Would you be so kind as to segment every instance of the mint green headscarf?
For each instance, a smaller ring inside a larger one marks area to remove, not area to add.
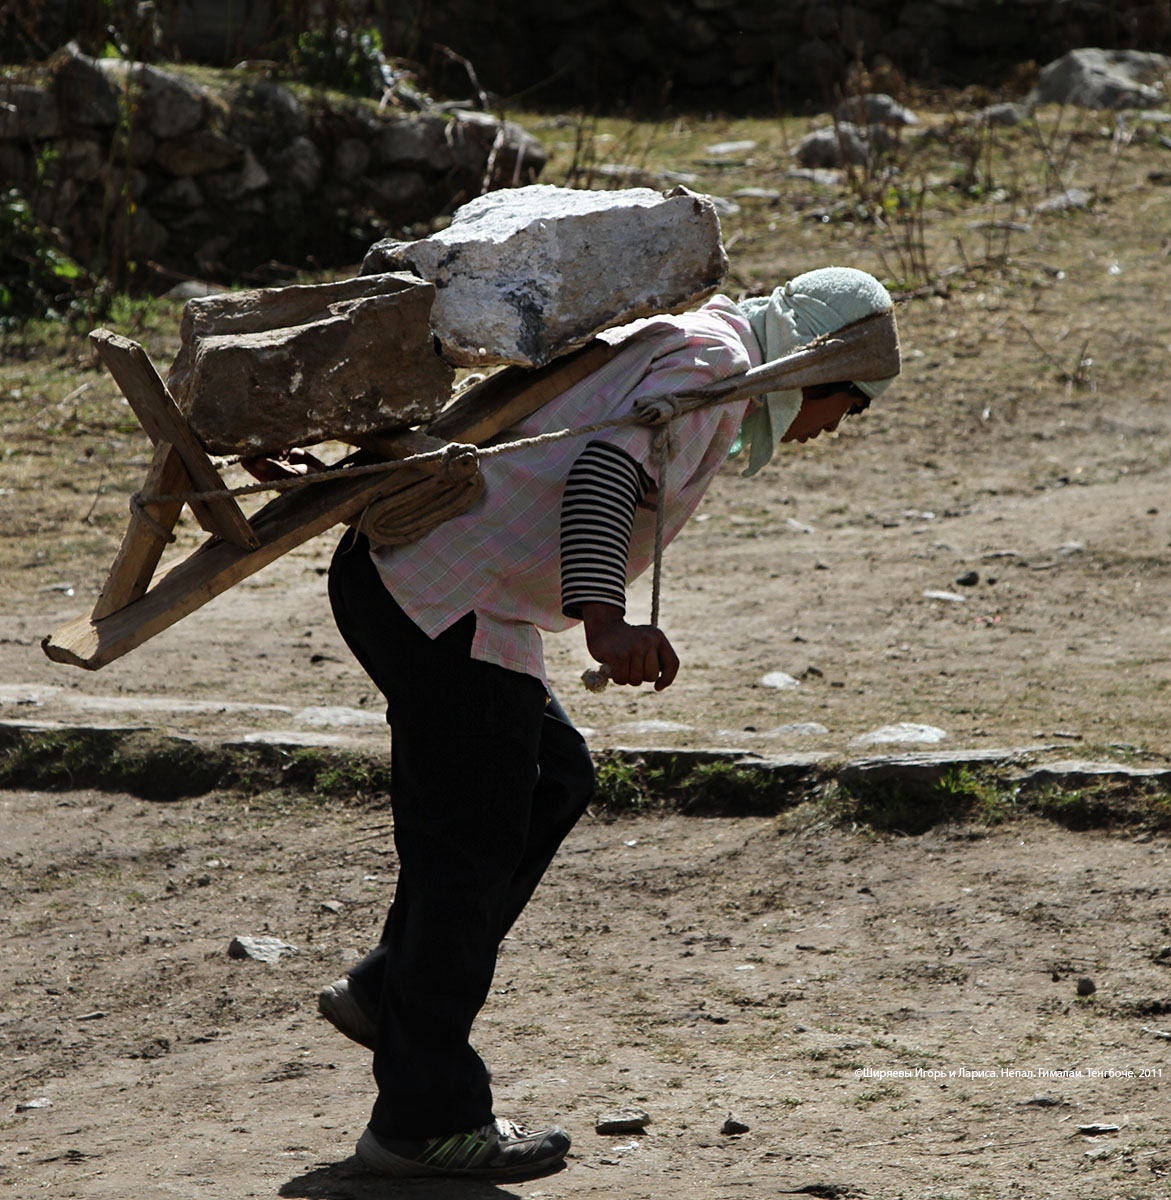
[[[822,335],[836,331],[871,314],[891,308],[890,294],[876,278],[858,269],[841,267],[827,267],[808,272],[775,289],[770,296],[750,298],[739,304],[761,348],[763,362],[768,363],[784,357]],[[770,460],[775,449],[801,408],[802,396],[800,389],[770,393],[762,398],[762,403],[746,417],[731,453],[737,454],[747,442],[750,446],[748,466],[742,474],[752,476]],[[892,383],[892,379],[856,382],[870,398],[876,398]]]

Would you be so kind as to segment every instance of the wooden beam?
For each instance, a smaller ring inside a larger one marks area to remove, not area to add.
[[[140,598],[108,615],[79,617],[43,640],[42,649],[52,660],[94,670],[116,660],[298,545],[361,512],[368,503],[431,478],[429,474],[410,467],[382,476],[338,477],[284,493],[263,507],[251,520],[259,545],[248,551],[219,540],[208,541],[171,570]],[[612,357],[615,349],[597,342],[537,372],[507,370],[472,388],[427,428],[428,436],[477,444],[488,440],[536,411],[552,397],[569,388]]]
[[[186,469],[194,491],[207,491],[224,488],[225,484],[169,393],[143,348],[131,340],[102,328],[91,333],[90,337],[99,355],[154,444],[170,443],[174,448]],[[255,548],[259,543],[234,497],[224,497],[191,503],[192,510],[203,529],[243,548]]]
[[[146,592],[163,551],[168,542],[159,531],[132,513],[125,535],[92,614],[94,620],[108,615],[137,599]],[[190,480],[181,458],[170,443],[160,442],[156,447],[154,457],[143,486],[145,493],[161,494],[176,493],[190,490]],[[172,530],[182,510],[181,501],[146,505],[146,511],[163,529]]]

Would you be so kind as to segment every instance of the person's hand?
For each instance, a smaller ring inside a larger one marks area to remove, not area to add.
[[[276,458],[257,456],[242,458],[239,463],[261,483],[272,483],[280,480],[299,477],[313,472],[327,469],[325,464],[307,451],[296,449]]]
[[[581,608],[588,650],[595,660],[606,665],[613,683],[637,686],[645,682],[654,683],[656,692],[670,686],[678,673],[680,662],[668,639],[658,628],[649,625],[633,626],[627,623],[621,609],[604,603],[586,603]]]

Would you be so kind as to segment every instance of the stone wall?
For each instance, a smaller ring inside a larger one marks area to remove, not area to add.
[[[483,85],[505,96],[523,93],[542,102],[609,109],[626,104],[735,111],[775,111],[779,105],[827,104],[859,53],[868,67],[887,59],[904,77],[958,83],[996,82],[1016,62],[1046,63],[1073,48],[1085,46],[1171,51],[1171,2],[1162,0],[829,0],[478,0],[397,0],[386,8],[390,49],[427,60],[436,41],[471,59]]]
[[[0,187],[16,187],[29,199],[39,219],[60,231],[66,250],[91,270],[116,275],[130,262],[228,279],[257,278],[255,268],[358,263],[371,242],[456,207],[491,186],[535,181],[545,160],[540,145],[521,129],[478,112],[408,114],[355,99],[331,106],[307,89],[291,90],[257,74],[240,72],[182,72],[115,60],[93,60],[67,47],[42,72],[0,78]]]

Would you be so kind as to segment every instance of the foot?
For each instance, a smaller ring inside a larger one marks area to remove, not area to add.
[[[498,1118],[487,1125],[470,1132],[416,1141],[382,1140],[368,1127],[357,1144],[357,1154],[367,1168],[380,1175],[398,1178],[429,1176],[511,1179],[538,1173],[562,1162],[571,1144],[568,1135],[558,1126],[530,1133],[509,1120]]]
[[[321,1015],[347,1037],[369,1049],[374,1050],[377,1024],[377,1015],[370,1004],[362,999],[349,977],[345,976],[328,985],[318,994],[318,1009]]]

